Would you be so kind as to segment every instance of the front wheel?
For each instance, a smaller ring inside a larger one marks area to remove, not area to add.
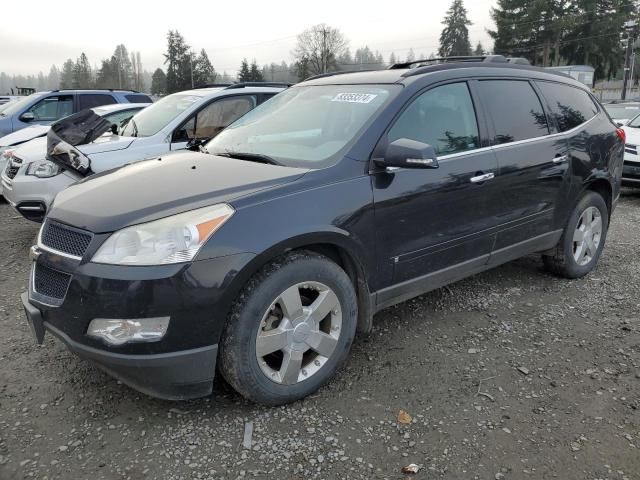
[[[608,230],[609,219],[607,206],[601,195],[592,191],[586,193],[578,203],[571,215],[553,256],[543,256],[543,260],[547,269],[557,275],[572,279],[583,277],[593,270],[597,264],[604,247]]]
[[[342,365],[346,359],[355,334],[357,321],[357,302],[354,287],[348,275],[337,264],[322,256],[307,251],[286,256],[266,267],[252,279],[241,294],[232,312],[221,341],[220,370],[227,381],[241,394],[252,401],[268,405],[278,405],[301,399],[313,393],[331,378]]]

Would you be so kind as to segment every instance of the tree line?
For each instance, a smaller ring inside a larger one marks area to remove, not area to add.
[[[640,0],[497,0],[497,6],[490,11],[496,28],[487,31],[494,41],[493,49],[487,49],[479,42],[473,48],[469,33],[470,20],[463,0],[453,0],[443,19],[438,51],[418,55],[410,48],[404,58],[392,52],[386,60],[381,53],[365,45],[352,52],[346,36],[338,29],[325,24],[316,25],[299,34],[291,54],[292,62],[281,61],[259,66],[255,58],[249,63],[246,57],[241,61],[237,72],[218,74],[204,48],[198,54],[177,30],[168,32],[163,68],[157,68],[152,74],[143,69],[140,52],[129,52],[123,44],[118,45],[111,57],[102,60],[94,72],[87,57],[83,52],[76,60],[68,59],[60,69],[53,65],[48,75],[10,76],[0,72],[0,92],[7,92],[11,86],[34,86],[39,90],[59,88],[118,88],[148,91],[158,96],[209,84],[260,81],[294,83],[314,75],[334,71],[354,71],[385,68],[392,64],[441,57],[495,54],[527,58],[533,65],[546,66],[573,64],[592,65],[596,70],[596,77],[610,79],[620,77],[623,60],[621,32],[624,21],[638,17]],[[636,71],[636,83],[640,73],[639,67]]]

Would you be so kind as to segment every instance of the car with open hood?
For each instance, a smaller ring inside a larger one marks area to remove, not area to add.
[[[190,147],[197,149],[199,144],[212,138],[238,118],[283,90],[288,85],[273,83],[259,82],[206,87],[173,94],[163,98],[135,116],[117,134],[104,136],[99,130],[92,130],[90,137],[83,135],[78,138],[81,144],[71,140],[75,155],[82,158],[87,168],[81,169],[60,159],[53,161],[48,157],[46,139],[26,145],[9,153],[13,159],[11,172],[8,166],[2,175],[4,196],[27,219],[41,221],[57,193],[72,184],[88,176],[121,166]],[[65,128],[69,127],[72,131],[78,127],[75,117],[70,117],[56,123],[54,135],[65,136]],[[35,172],[47,172],[40,176]]]
[[[604,249],[609,223],[620,194],[625,133],[616,127],[586,86],[564,75],[509,62],[501,55],[433,60],[394,65],[388,70],[320,75],[292,87],[243,116],[198,151],[187,151],[138,162],[75,184],[58,195],[39,232],[27,291],[22,295],[27,321],[40,344],[48,331],[73,351],[137,390],[165,399],[186,399],[210,394],[216,368],[242,396],[265,405],[277,405],[302,399],[330,380],[345,362],[357,331],[370,332],[374,312],[528,254],[539,253],[549,271],[567,278],[580,278],[594,269]],[[67,142],[55,149],[62,155],[75,155]]]
[[[46,160],[47,144],[46,137],[52,126],[39,125],[27,128],[1,138],[0,143],[15,143],[4,150],[0,146],[0,191],[8,202],[28,219],[40,222],[57,191],[78,180],[61,166]],[[107,130],[114,136],[122,129],[131,118],[150,104],[140,103],[116,104],[93,108],[87,111],[103,119],[108,126]]]
[[[4,153],[37,138],[45,137],[50,129],[50,125],[38,125],[29,126],[0,138],[0,173],[5,170],[8,159],[10,155],[4,155]],[[126,103],[122,104],[112,104],[93,108],[94,113],[103,116],[119,127],[124,125],[129,118],[139,111],[151,104],[149,103]],[[45,159],[41,151],[34,155],[39,159]],[[0,193],[3,191],[0,186]]]
[[[607,112],[616,124],[620,126],[626,125],[633,118],[640,114],[640,102],[634,101],[615,101],[610,103],[605,104],[604,107]]]

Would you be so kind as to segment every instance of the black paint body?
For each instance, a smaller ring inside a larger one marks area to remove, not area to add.
[[[490,78],[551,81],[585,88],[571,79],[532,68],[464,64],[433,68],[421,75],[403,76],[406,70],[349,74],[311,80],[303,85],[346,84],[400,84],[396,95],[362,131],[344,156],[332,166],[315,170],[261,164],[189,152],[134,164],[81,182],[59,194],[47,218],[95,233],[87,254],[79,262],[43,250],[36,261],[73,276],[63,305],[54,308],[29,300],[40,311],[45,326],[59,335],[79,355],[85,347],[110,356],[157,357],[217,345],[231,306],[248,279],[272,259],[292,249],[309,248],[325,253],[343,264],[358,286],[362,329],[367,327],[370,316],[377,310],[521,256],[555,247],[572,209],[586,188],[602,192],[612,212],[619,195],[623,150],[614,125],[603,110],[581,127],[562,134],[549,118],[550,135],[530,141],[498,145],[485,106],[500,99],[479,97],[475,82]],[[373,162],[384,154],[387,129],[412,98],[438,84],[467,81],[478,116],[481,149],[438,159],[439,168],[384,170]],[[89,260],[112,231],[223,201],[233,206],[237,213],[206,243],[192,263],[149,267],[97,265]],[[84,335],[92,318],[136,318],[171,316],[167,337],[158,342],[109,347]],[[162,371],[150,374],[144,382],[128,373],[131,369],[110,367],[111,362],[84,354],[124,381],[144,391],[165,398],[183,398],[209,394],[214,371],[210,356],[204,369],[199,356],[192,364],[202,377],[188,382],[163,377]],[[495,173],[494,181],[473,185],[469,179],[481,173]],[[568,154],[568,161],[556,165],[554,158]]]

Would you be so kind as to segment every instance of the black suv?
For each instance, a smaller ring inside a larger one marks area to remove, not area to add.
[[[566,76],[508,62],[502,57],[446,59],[434,64],[403,64],[381,71],[321,75],[289,88],[235,122],[198,152],[183,152],[129,165],[72,186],[58,195],[32,250],[33,265],[28,292],[21,297],[38,343],[49,330],[75,352],[138,390],[165,399],[186,399],[210,394],[216,367],[238,392],[256,402],[275,405],[306,397],[328,381],[345,361],[356,332],[370,331],[375,311],[525,255],[538,252],[551,272],[570,278],[582,277],[595,267],[603,250],[610,219],[619,196],[624,150],[623,135],[584,86]]]

